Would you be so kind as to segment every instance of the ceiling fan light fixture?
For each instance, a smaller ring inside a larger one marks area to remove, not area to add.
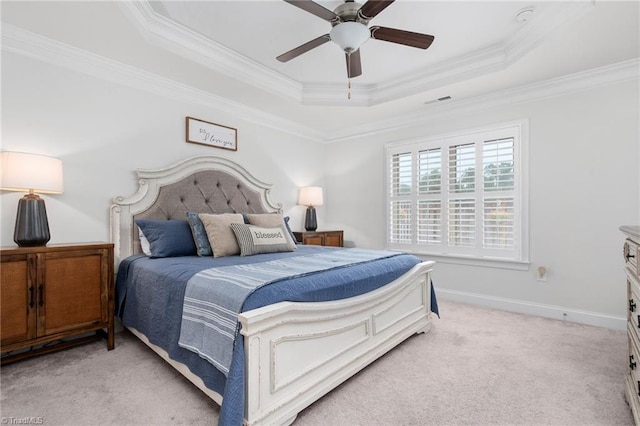
[[[353,52],[359,49],[363,43],[367,41],[370,37],[370,31],[366,25],[356,22],[349,21],[347,22],[343,22],[333,27],[330,33],[330,37],[332,41],[339,45],[341,49],[347,53]]]

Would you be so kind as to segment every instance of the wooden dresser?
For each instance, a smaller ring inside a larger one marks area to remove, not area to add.
[[[294,232],[296,239],[303,244],[327,246],[339,247],[343,247],[343,230],[335,230],[333,231],[314,231]]]
[[[2,353],[2,364],[30,356],[49,352],[92,340],[106,333],[108,349],[114,349],[114,327],[113,256],[113,244],[52,245],[42,247],[2,248],[0,252],[1,295],[0,304],[0,349]]]
[[[623,226],[619,229],[624,233],[627,238],[624,243],[623,254],[625,268],[627,291],[628,307],[627,325],[628,339],[629,363],[627,373],[625,378],[626,382],[625,391],[626,399],[632,411],[634,419],[636,425],[640,425],[640,226]]]

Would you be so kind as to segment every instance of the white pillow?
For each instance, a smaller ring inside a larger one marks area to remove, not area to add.
[[[148,240],[145,236],[141,229],[139,229],[139,238],[142,252],[146,255],[151,257],[151,253],[150,244]]]

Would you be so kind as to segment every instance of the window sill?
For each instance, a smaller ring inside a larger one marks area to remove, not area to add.
[[[417,256],[426,260],[431,260],[437,263],[457,264],[460,265],[496,268],[516,270],[525,271],[529,270],[530,261],[519,261],[501,258],[477,257],[454,255],[435,254],[426,252],[404,251]]]

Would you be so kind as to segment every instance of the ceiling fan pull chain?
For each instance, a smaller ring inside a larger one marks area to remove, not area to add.
[[[351,57],[351,52],[347,52],[347,65],[348,85],[348,90],[347,97],[349,101],[351,98],[351,62],[350,55]]]

